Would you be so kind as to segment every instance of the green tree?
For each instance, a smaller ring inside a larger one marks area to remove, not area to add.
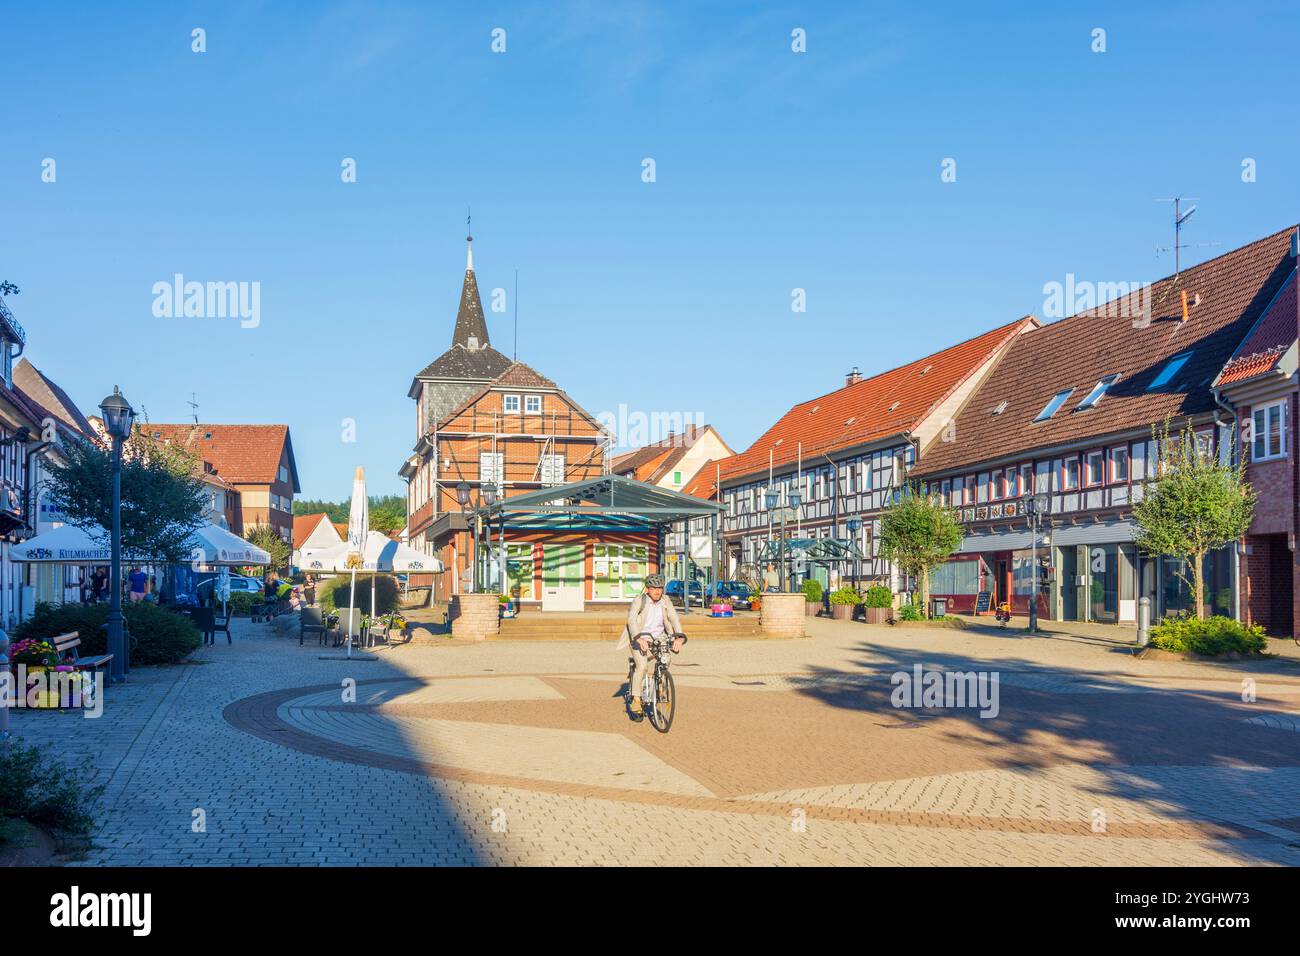
[[[955,511],[945,507],[935,498],[914,486],[903,488],[896,500],[882,512],[879,539],[879,553],[905,573],[921,580],[920,603],[923,613],[928,603],[930,570],[945,562],[961,544],[964,533]]]
[[[331,522],[344,522],[348,519],[349,502],[337,503],[314,499],[295,499],[293,503],[292,512],[294,516],[301,516],[324,513]]]
[[[395,534],[407,524],[406,501],[402,496],[390,495],[381,497],[370,497],[369,504],[370,529],[389,535]]]
[[[1160,433],[1152,429],[1159,451],[1160,474],[1143,482],[1143,496],[1133,507],[1133,517],[1138,527],[1136,543],[1142,553],[1153,556],[1167,555],[1181,560],[1183,570],[1177,572],[1192,589],[1196,618],[1204,619],[1204,560],[1207,554],[1245,536],[1254,516],[1255,492],[1244,479],[1244,462],[1222,463],[1209,442],[1198,439],[1189,421],[1177,436],[1171,437],[1168,420]],[[1192,577],[1189,583],[1185,571],[1189,564]]]
[[[209,499],[204,485],[195,477],[199,461],[179,447],[156,442],[138,430],[124,443],[121,482],[121,538],[124,555],[138,554],[169,562],[187,562],[191,556],[190,534],[204,524]],[[113,453],[106,442],[88,439],[66,443],[63,462],[49,465],[49,489],[53,498],[58,501],[69,523],[84,529],[100,544],[108,544],[111,519]]]
[[[246,530],[245,539],[255,546],[269,552],[271,559],[271,569],[287,569],[292,550],[291,545],[285,541],[278,530],[267,524],[257,524]]]

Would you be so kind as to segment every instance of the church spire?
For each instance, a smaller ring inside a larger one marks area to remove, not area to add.
[[[472,352],[490,345],[487,328],[475,276],[472,255],[472,232],[467,235],[467,266],[455,325],[452,346],[460,345]],[[467,214],[467,228],[470,221]]]

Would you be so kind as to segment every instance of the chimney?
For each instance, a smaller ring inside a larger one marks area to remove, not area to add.
[[[1181,290],[1181,304],[1182,310],[1181,321],[1186,322],[1189,318],[1189,309],[1188,294],[1186,289]]]
[[[846,374],[845,381],[845,387],[847,387],[862,381],[862,377],[860,373],[859,367],[855,366]]]

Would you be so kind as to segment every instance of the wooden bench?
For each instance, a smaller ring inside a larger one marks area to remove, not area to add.
[[[52,641],[60,657],[70,654],[74,668],[78,670],[92,670],[103,667],[113,660],[113,653],[84,657],[80,656],[77,650],[82,643],[78,632],[74,632],[56,636]]]

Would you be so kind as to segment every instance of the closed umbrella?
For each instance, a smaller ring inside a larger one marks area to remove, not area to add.
[[[366,494],[364,471],[363,467],[356,467],[348,525],[348,546],[347,564],[351,571],[349,618],[347,645],[347,656],[351,657],[353,627],[354,623],[356,572],[363,562],[364,549],[369,530],[368,501]]]

